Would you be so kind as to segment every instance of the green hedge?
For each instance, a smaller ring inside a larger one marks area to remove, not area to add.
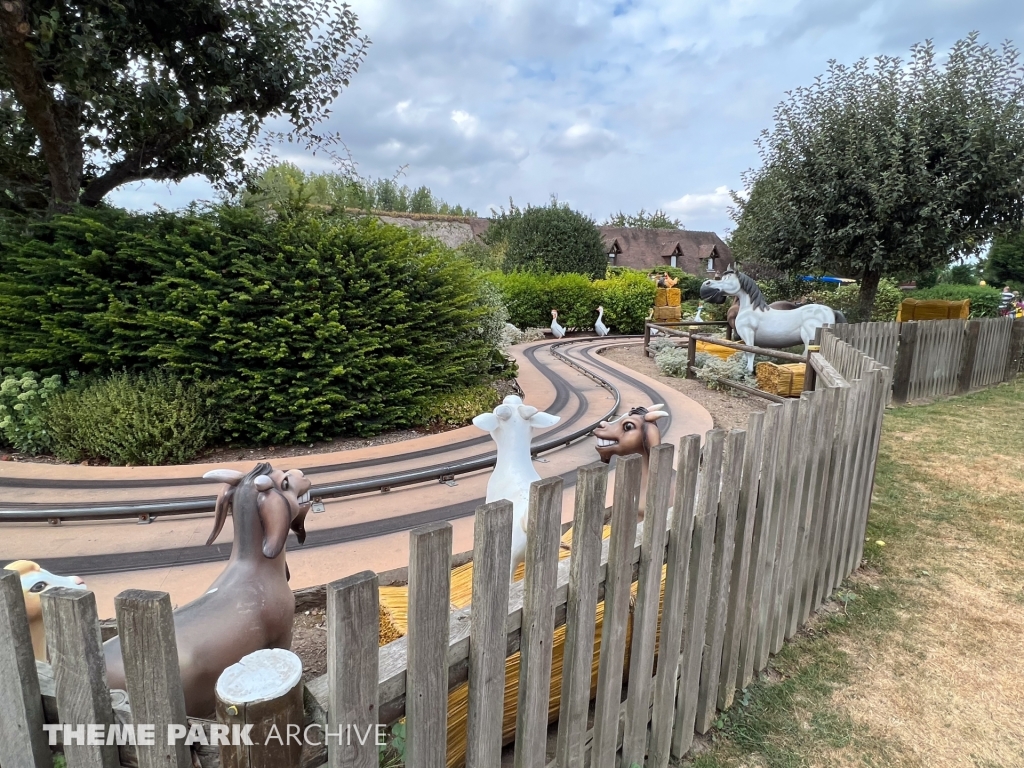
[[[592,282],[582,275],[568,274],[554,275],[530,272],[491,273],[488,277],[498,289],[509,315],[509,321],[519,329],[550,326],[552,309],[558,309],[560,324],[567,328],[592,328],[597,317],[597,306],[605,306],[604,320],[613,332],[629,334],[643,332],[644,323],[654,302],[656,286],[644,273],[633,270],[618,270],[605,279]]]
[[[212,381],[218,386],[210,401],[221,439],[251,443],[305,441],[347,434],[365,435],[412,424],[430,394],[473,385],[495,365],[493,305],[483,294],[481,279],[470,264],[436,242],[373,219],[331,219],[307,212],[269,217],[256,210],[227,206],[210,210],[136,215],[113,209],[82,210],[14,231],[0,230],[0,366],[23,366],[43,373],[137,371],[163,368],[188,381]]]
[[[849,322],[861,322],[859,306],[859,284],[848,284],[833,290],[815,290],[804,297],[805,301],[824,304],[841,311]],[[895,281],[884,278],[880,280],[870,321],[894,321],[900,304],[907,296]]]
[[[960,301],[969,299],[971,303],[970,312],[972,318],[999,317],[999,307],[1001,300],[1001,290],[990,286],[947,284],[939,284],[931,288],[910,291],[906,296],[918,300],[927,300],[934,299],[952,301]]]

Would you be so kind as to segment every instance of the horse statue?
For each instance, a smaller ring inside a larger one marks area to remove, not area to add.
[[[727,295],[738,298],[739,309],[735,319],[735,331],[746,345],[780,349],[803,343],[805,355],[819,327],[846,321],[842,313],[820,304],[805,304],[789,310],[769,307],[755,281],[747,275],[737,272],[730,266],[724,273],[703,283],[700,290],[700,299],[713,303],[723,303]],[[748,373],[754,371],[754,353],[747,352],[746,356]]]

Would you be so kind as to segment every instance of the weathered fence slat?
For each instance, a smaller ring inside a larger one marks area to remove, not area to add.
[[[691,544],[688,581],[687,612],[688,623],[685,628],[671,749],[673,755],[680,757],[688,751],[693,742],[702,654],[704,648],[707,611],[709,599],[713,550],[722,472],[722,466],[725,432],[716,428],[706,433]]]
[[[748,625],[744,622],[748,596],[747,592],[751,563],[751,551],[758,496],[758,485],[762,462],[764,437],[763,430],[765,415],[754,411],[748,418],[747,434],[735,529],[733,556],[724,637],[717,704],[718,708],[724,710],[731,706],[739,677],[738,670],[741,645]]]
[[[764,558],[764,573],[758,614],[754,670],[761,671],[767,666],[771,643],[771,628],[781,555],[781,536],[786,508],[786,496],[791,475],[792,442],[799,409],[799,401],[791,400],[783,405],[779,438],[777,443],[775,469],[773,474],[770,511],[766,515],[767,537],[763,544]]]
[[[746,444],[746,433],[742,430],[731,430],[727,436],[723,469],[723,484],[718,507],[704,648],[699,685],[695,727],[698,733],[704,734],[709,730],[715,718],[730,584],[730,572],[733,566],[737,507],[739,499]]]
[[[1024,318],[1013,320],[1011,328],[1010,335],[1003,373],[1003,381],[1008,381],[1018,374],[1021,369],[1022,357],[1024,357]]]
[[[120,764],[117,746],[86,745],[87,724],[103,726],[104,734],[114,721],[99,628],[95,596],[91,591],[54,588],[40,593],[47,649],[53,670],[57,705],[61,721],[81,730],[81,739],[65,739],[64,748],[69,765],[78,768],[118,768]]]
[[[839,517],[839,506],[845,469],[845,455],[848,438],[847,430],[849,401],[851,389],[848,385],[838,389],[836,395],[837,400],[836,407],[834,430],[831,441],[831,455],[828,471],[826,495],[823,505],[824,516],[819,545],[819,564],[815,579],[813,595],[813,603],[816,610],[831,593],[831,574],[834,545]]]
[[[870,418],[867,445],[868,456],[859,507],[856,511],[857,516],[856,529],[858,534],[855,538],[856,545],[851,570],[859,567],[863,552],[865,540],[864,538],[873,490],[875,472],[881,436],[882,421],[884,414],[884,403],[880,400],[888,379],[884,370],[875,370],[868,375],[871,386],[871,398],[872,412]]]
[[[591,761],[592,768],[613,768],[617,745],[625,647],[629,605],[631,594],[631,556],[635,541],[642,467],[640,455],[631,455],[617,459],[612,520],[612,528],[607,569],[604,619],[602,627],[597,694],[595,707],[594,734]]]
[[[531,483],[527,524],[529,532],[526,551],[520,669],[516,731],[515,767],[544,766],[551,676],[553,639],[555,616],[554,596],[557,584],[558,558],[563,480],[558,476]]]
[[[667,768],[670,758],[676,689],[680,668],[680,656],[687,599],[688,579],[700,456],[700,439],[698,435],[688,435],[681,439],[677,469],[672,528],[669,532],[667,564],[657,671],[655,682],[654,700],[649,757],[649,765],[653,768]]]
[[[598,584],[602,546],[602,529],[609,467],[600,461],[579,468],[577,478],[571,559],[566,612],[566,639],[564,648],[562,685],[555,759],[560,768],[584,768],[584,739],[586,735],[591,686],[592,666],[598,596]],[[468,768],[485,768],[497,762],[482,762]],[[493,696],[492,689],[483,694]]]
[[[672,502],[672,481],[674,450],[671,444],[666,443],[651,448],[649,463],[649,479],[646,497],[636,605],[634,610],[629,669],[629,684],[622,752],[622,763],[628,766],[634,763],[642,766],[646,753],[647,737],[662,579],[668,510]]]
[[[187,722],[176,641],[172,606],[169,593],[127,589],[114,599],[128,695],[134,722],[154,725],[156,734],[167,734],[170,725],[186,726]],[[156,738],[152,745],[138,744],[137,749],[139,768],[192,768],[190,749],[181,741],[169,745],[166,738]]]
[[[982,333],[983,329],[981,320],[972,320],[967,323],[965,338],[960,357],[955,393],[960,394],[968,392],[972,385],[972,380],[975,376],[976,368],[981,361],[979,357],[979,344],[982,340]],[[984,328],[985,336],[989,335],[988,328]]]
[[[16,767],[52,768],[53,763],[43,728],[43,710],[30,631],[19,574],[11,570],[0,569],[0,689],[3,693],[0,697],[0,765]]]
[[[777,403],[768,406],[765,416],[762,456],[760,467],[760,479],[756,495],[756,507],[750,547],[751,563],[746,586],[746,605],[744,610],[738,670],[738,688],[745,689],[752,679],[755,666],[757,638],[765,571],[767,566],[767,543],[769,535],[773,480],[776,469],[783,407]]]
[[[344,727],[354,727],[358,733],[366,733],[378,724],[379,618],[379,592],[377,575],[368,570],[327,584],[327,659],[329,687],[329,733],[336,734]],[[331,768],[376,768],[379,758],[373,745],[358,744],[358,740],[327,738],[328,764]]]
[[[472,620],[470,630],[469,669],[469,696],[467,720],[467,768],[483,768],[500,763],[502,744],[503,698],[493,694],[504,689],[506,648],[505,625],[508,603],[513,511],[511,502],[502,500],[478,507],[475,514],[474,529]]]
[[[450,566],[453,528],[446,522],[417,528],[410,533],[408,616],[408,636],[406,715],[406,765],[410,768],[436,768],[445,764],[446,756],[450,582]]]
[[[910,391],[913,366],[917,343],[919,327],[918,323],[909,322],[900,324],[900,331],[897,355],[893,377],[893,402],[897,404],[906,403],[910,398]]]
[[[813,414],[813,404],[810,399],[811,395],[820,396],[819,392],[801,394],[797,419],[790,445],[790,476],[785,499],[784,514],[781,521],[779,559],[775,569],[778,577],[773,597],[773,611],[771,619],[770,648],[772,654],[778,653],[784,641],[787,624],[787,610],[789,602],[789,586],[792,581],[793,559],[795,555],[795,543],[806,483],[806,465],[808,453],[808,442],[805,437],[809,432]]]

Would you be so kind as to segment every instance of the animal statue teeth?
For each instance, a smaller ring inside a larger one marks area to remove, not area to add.
[[[619,442],[618,441],[609,439],[604,439],[598,438],[598,445],[601,447],[605,447],[615,445]]]

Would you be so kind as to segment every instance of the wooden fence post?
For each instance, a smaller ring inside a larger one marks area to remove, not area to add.
[[[520,667],[514,763],[516,768],[527,768],[544,765],[550,694],[555,608],[553,599],[557,583],[559,539],[563,483],[559,476],[533,482],[530,487],[528,519],[529,533],[526,552],[520,656]]]
[[[379,593],[377,575],[370,571],[364,571],[327,584],[327,667],[329,695],[328,728],[325,737],[330,768],[377,768],[379,761],[375,730],[378,723],[379,631]],[[373,741],[340,738],[342,727],[354,727],[358,734],[374,731]]]
[[[159,735],[168,734],[170,725],[187,729],[187,722],[170,597],[168,593],[139,590],[125,590],[114,599],[128,695],[134,723],[154,724],[157,737],[152,745],[137,744],[139,768],[192,768],[190,748],[182,740],[172,744]]]
[[[1003,380],[1008,381],[1018,374],[1021,368],[1022,357],[1024,357],[1024,318],[1014,320],[1007,354],[1006,366],[1004,371]]]
[[[652,448],[650,454],[650,472],[645,505],[643,536],[638,576],[637,603],[634,611],[629,670],[629,686],[622,752],[622,764],[629,766],[633,764],[642,765],[646,754],[655,651],[666,537],[667,512],[672,502],[673,446],[667,442]]]
[[[667,768],[670,758],[675,699],[686,606],[689,568],[700,451],[700,439],[698,435],[687,435],[680,441],[672,524],[669,535],[664,601],[656,678],[648,765],[652,768]]]
[[[617,459],[610,547],[606,573],[605,610],[601,638],[598,682],[591,757],[591,768],[611,768],[615,763],[617,744],[628,612],[631,595],[632,555],[635,542],[642,466],[640,456],[635,454]]]
[[[608,466],[599,461],[578,469],[571,557],[566,612],[566,637],[563,655],[563,673],[556,750],[557,764],[562,768],[584,768],[584,744],[589,710],[602,538],[602,532],[608,476]],[[480,763],[480,768],[489,768],[498,762]],[[498,727],[500,747],[500,713]]]
[[[406,764],[408,768],[436,768],[445,764],[447,735],[448,666],[450,592],[450,566],[452,542],[452,529],[450,523],[442,522],[415,529],[410,534],[410,563],[409,567],[407,680],[406,709]]]
[[[691,379],[697,378],[696,377],[692,370],[695,365],[696,349],[697,341],[692,332],[688,337],[688,360],[684,378]]]
[[[719,428],[706,433],[692,537],[688,579],[687,620],[684,635],[671,748],[672,754],[679,758],[686,754],[693,742],[702,656],[705,645],[705,634],[719,494],[721,485],[725,432]]]
[[[75,726],[74,738],[64,740],[64,748],[69,764],[78,768],[119,768],[120,764],[117,745],[87,745],[88,725],[102,726],[105,733],[114,720],[101,643],[95,596],[91,591],[62,588],[53,588],[40,594],[41,599],[47,648],[54,675],[55,695],[61,722]]]
[[[727,436],[720,501],[718,505],[704,650],[698,691],[697,712],[695,726],[698,733],[705,734],[713,723],[717,704],[719,679],[731,580],[730,575],[733,566],[737,504],[739,500],[746,443],[746,431],[733,429]]]
[[[967,326],[960,357],[956,390],[956,394],[963,394],[970,391],[977,355],[982,322],[976,319],[969,321]]]
[[[53,763],[43,726],[43,710],[30,631],[19,574],[15,571],[0,569],[0,692],[0,765],[16,767],[52,768]]]
[[[222,728],[230,728],[228,744],[221,744],[221,768],[299,768],[302,749],[303,700],[302,663],[293,652],[282,649],[264,649],[245,656],[237,663],[225,669],[217,681],[215,690],[217,719]],[[375,733],[366,734],[372,750],[376,754]],[[234,739],[234,733],[244,733],[248,727],[248,745],[245,738]],[[347,737],[357,742],[360,736],[349,733]]]
[[[905,322],[899,324],[899,341],[893,378],[893,393],[892,400],[894,404],[905,404],[908,399],[911,382],[911,375],[917,343],[919,324],[915,322]]]

